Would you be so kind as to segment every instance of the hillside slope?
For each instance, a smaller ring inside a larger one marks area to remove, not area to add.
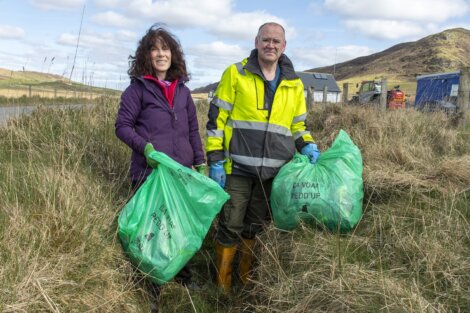
[[[35,95],[39,94],[43,97],[53,97],[53,94],[45,95],[49,92],[50,94],[53,90],[55,95],[62,96],[62,93],[73,91],[78,92],[85,92],[92,93],[96,95],[104,94],[111,95],[120,95],[121,91],[109,88],[104,88],[93,86],[79,82],[73,81],[63,76],[47,73],[32,71],[15,71],[8,69],[0,68],[0,96],[6,96],[15,98],[27,93],[28,88],[32,87],[32,94]],[[19,93],[15,93],[14,90],[24,90]]]
[[[70,82],[68,78],[54,74],[46,73],[31,71],[15,71],[3,68],[0,68],[0,82],[8,80],[22,81],[34,84],[34,83],[49,82],[57,81]]]
[[[357,58],[344,62],[335,65],[335,69],[333,69],[333,65],[324,67],[310,69],[309,72],[330,73],[334,71],[336,80],[340,81],[356,77],[371,76],[383,76],[405,81],[413,81],[417,75],[431,73],[452,71],[457,70],[464,66],[470,66],[470,30],[462,28],[454,28],[432,35],[423,38],[414,42],[401,43],[385,50],[371,55]]]

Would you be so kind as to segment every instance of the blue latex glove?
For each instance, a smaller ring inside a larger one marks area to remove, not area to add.
[[[216,182],[223,188],[225,185],[226,178],[226,174],[223,166],[224,162],[225,161],[218,161],[216,162],[211,164],[210,166],[209,173],[209,177]]]
[[[308,156],[311,164],[315,164],[317,161],[317,160],[321,153],[320,152],[316,144],[310,143],[306,144],[301,150],[301,154]]]
[[[154,151],[156,151],[151,143],[147,143],[144,149],[144,155],[146,159],[147,164],[152,168],[156,168],[158,166],[158,162],[149,157],[150,153]]]

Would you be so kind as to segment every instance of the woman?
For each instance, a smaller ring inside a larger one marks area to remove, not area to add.
[[[194,166],[199,172],[204,174],[206,166],[198,126],[196,111],[189,89],[184,84],[188,79],[188,75],[182,49],[176,37],[164,29],[154,25],[146,33],[140,41],[134,56],[129,56],[130,67],[128,73],[131,79],[131,83],[121,96],[121,101],[115,125],[116,136],[132,149],[130,172],[133,188],[137,189],[151,172],[158,164],[148,157],[151,152],[157,150],[166,154],[179,163],[190,168]],[[193,286],[190,269],[186,265],[174,279],[185,286]]]

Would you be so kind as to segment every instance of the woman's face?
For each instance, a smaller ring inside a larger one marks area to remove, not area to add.
[[[171,51],[169,46],[164,43],[161,39],[157,39],[156,44],[151,48],[150,55],[152,61],[152,65],[155,70],[158,80],[164,80],[167,72],[171,65]]]

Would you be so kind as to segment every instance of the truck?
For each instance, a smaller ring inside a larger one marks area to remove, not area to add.
[[[351,104],[359,104],[363,105],[372,103],[378,104],[380,100],[381,90],[381,82],[377,81],[362,81],[360,85],[358,84],[355,86],[359,88],[359,91],[354,95],[350,101]],[[386,105],[387,109],[393,110],[398,109],[406,109],[406,97],[404,92],[400,90],[400,86],[398,85],[392,89],[387,91],[387,100]]]
[[[436,111],[440,110],[449,113],[455,113],[457,110],[457,100],[460,77],[460,71],[454,71],[456,72],[437,73],[417,76],[417,85],[415,103],[414,105],[415,109],[423,111]]]

